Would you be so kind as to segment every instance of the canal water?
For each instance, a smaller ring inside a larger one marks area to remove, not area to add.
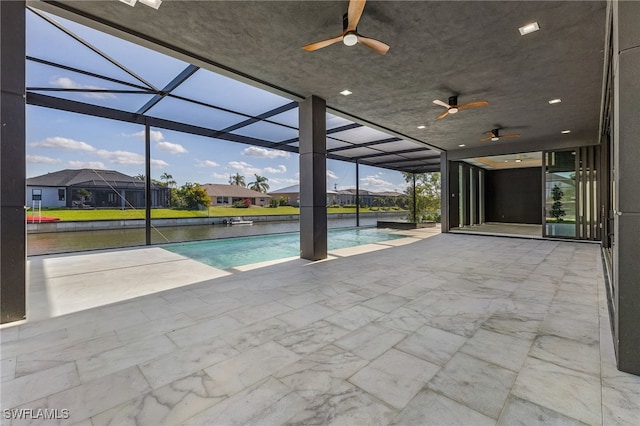
[[[121,229],[65,232],[43,233],[33,233],[27,235],[27,252],[29,256],[37,255],[75,252],[102,249],[141,246],[145,244],[145,229],[141,228]],[[151,235],[153,244],[160,244],[178,242],[204,240],[283,233],[299,231],[299,221],[283,221],[281,222],[256,222],[252,225],[239,225],[235,226],[219,225],[203,225],[168,227],[152,228]],[[328,228],[340,228],[357,226],[354,218],[328,219]],[[378,218],[360,218],[360,226],[375,226]]]

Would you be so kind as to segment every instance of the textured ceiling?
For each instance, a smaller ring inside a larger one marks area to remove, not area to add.
[[[57,12],[62,8],[115,28],[116,34],[129,33],[129,40],[143,38],[166,49],[193,56],[202,63],[221,66],[289,94],[291,98],[317,95],[327,100],[328,107],[379,127],[464,157],[465,151],[476,157],[482,150],[492,154],[546,149],[557,146],[598,144],[598,128],[602,81],[606,2],[588,1],[507,1],[497,2],[475,1],[368,1],[358,28],[361,34],[381,40],[392,47],[384,57],[360,45],[349,47],[339,43],[314,52],[301,50],[302,45],[340,34],[342,27],[342,16],[348,8],[348,1],[190,1],[164,0],[158,11],[137,3],[133,8],[119,1],[79,1],[48,2],[44,7]],[[434,120],[444,109],[431,103],[435,99],[446,101],[453,94],[459,95],[459,103],[488,100],[489,106],[465,110],[440,120]],[[486,131],[503,127],[503,133],[520,133],[522,138],[495,142],[479,142]],[[533,21],[539,22],[541,30],[523,37],[517,28]],[[549,105],[548,99],[561,98],[561,104]],[[346,97],[338,93],[347,88],[354,93]],[[559,133],[566,129],[572,130],[567,136]]]

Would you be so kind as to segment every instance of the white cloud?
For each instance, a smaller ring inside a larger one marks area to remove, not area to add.
[[[131,152],[118,150],[116,151],[98,150],[96,153],[98,156],[104,159],[116,164],[131,165],[137,165],[145,163],[145,158],[143,155]],[[158,167],[165,167],[170,165],[163,160],[151,159],[151,166]]]
[[[216,179],[221,179],[228,180],[230,176],[228,174],[218,173],[212,173],[212,175],[211,176]]]
[[[284,173],[287,171],[286,166],[282,165],[278,165],[276,168],[268,167],[267,166],[264,170],[265,173],[279,174]]]
[[[372,175],[359,179],[362,184],[363,188],[370,189],[377,192],[392,191],[396,190],[396,185],[392,183],[380,178],[379,175]]]
[[[86,143],[81,141],[77,141],[73,139],[61,137],[55,136],[57,137],[50,137],[38,142],[31,143],[31,146],[41,148],[53,149],[76,150],[92,152],[96,151],[96,148]]]
[[[157,130],[150,130],[150,140],[157,143],[156,147],[161,151],[167,152],[173,154],[181,154],[189,152],[183,145],[175,143],[170,142],[164,139],[164,135],[161,131]],[[125,134],[125,136],[131,136],[138,137],[144,139],[145,137],[145,131],[143,130],[138,132],[130,134]]]
[[[55,164],[59,163],[62,161],[60,159],[43,156],[37,155],[26,155],[26,162],[29,163]]]
[[[170,165],[166,162],[162,160],[155,159],[151,159],[150,162],[151,167],[161,168],[162,167],[166,167]]]
[[[105,170],[106,166],[101,162],[97,161],[90,161],[86,162],[80,161],[69,161],[68,166],[72,168],[83,169],[98,169]]]
[[[326,173],[328,179],[332,179],[337,180],[338,178],[336,174],[332,171],[331,170],[327,170]]]
[[[171,153],[176,154],[186,153],[188,152],[182,145],[164,141],[157,143],[157,148],[162,151]]]
[[[290,153],[285,151],[274,150],[270,150],[265,148],[253,146],[243,149],[242,155],[252,156],[254,157],[271,158],[271,159],[280,157],[285,158],[290,158]]]
[[[150,130],[150,140],[154,142],[160,142],[164,141],[164,136],[162,132],[158,130]],[[145,138],[145,132],[143,129],[142,131],[127,135],[128,136],[134,136],[139,137],[143,139]]]
[[[235,170],[245,175],[257,174],[261,174],[261,169],[255,167],[245,162],[232,161],[227,164],[227,168],[230,169]]]
[[[102,87],[90,85],[82,85],[78,83],[67,77],[59,77],[49,82],[55,86],[67,89],[74,89],[97,90],[108,90]],[[82,93],[82,95],[89,98],[98,99],[115,99],[116,97],[113,93],[97,92],[92,93],[88,92],[86,93]]]
[[[201,160],[197,161],[197,166],[200,167],[218,167],[219,165],[219,164],[211,160],[204,160],[200,161]]]

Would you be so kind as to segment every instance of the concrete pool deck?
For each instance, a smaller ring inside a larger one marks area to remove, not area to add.
[[[437,233],[437,229],[411,230],[411,238],[335,251],[326,261],[314,262],[292,259],[273,264],[223,271],[164,254],[159,247],[46,258],[30,265],[30,280],[48,278],[53,286],[67,280],[69,298],[75,288],[100,283],[107,304],[43,320],[1,326],[2,408],[69,409],[69,424],[99,425],[114,424],[158,425],[303,424],[523,424],[614,425],[637,424],[640,408],[640,378],[616,371],[599,246],[592,244]],[[136,286],[151,291],[155,284],[159,292],[134,295],[130,290]],[[122,301],[108,302],[115,292],[125,296]]]
[[[210,266],[164,249],[160,246],[116,249],[56,255],[31,256],[28,261],[28,321],[40,320],[126,300],[229,275],[235,272],[247,271],[284,262],[309,263],[297,257],[292,257],[240,266],[224,270]],[[386,241],[330,251],[328,260],[414,242],[419,238],[424,238],[437,234],[439,229],[429,232],[420,232],[415,234],[405,231],[392,233],[407,236],[401,239]]]

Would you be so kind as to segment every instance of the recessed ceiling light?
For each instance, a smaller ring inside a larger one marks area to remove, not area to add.
[[[521,163],[522,161],[522,159],[516,159],[515,162],[517,163]]]
[[[550,104],[555,104],[560,103],[563,101],[559,98],[554,99],[550,100],[547,102]]]
[[[564,130],[560,132],[563,134],[567,134],[571,133],[571,130]]]
[[[345,96],[351,95],[352,93],[352,92],[346,89],[342,91],[339,93]]]
[[[420,125],[416,127],[419,129],[424,129],[427,127],[424,125]]]
[[[120,0],[120,1],[133,7],[137,1],[138,0]]]
[[[519,31],[521,35],[525,35],[540,30],[539,26],[537,22],[534,22],[519,28]]]
[[[461,147],[465,147],[467,145],[463,144],[460,144],[457,146]]]

